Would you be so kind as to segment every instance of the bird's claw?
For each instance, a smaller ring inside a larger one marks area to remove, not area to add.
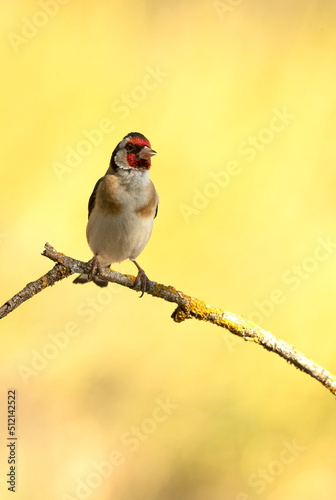
[[[96,255],[91,259],[90,263],[90,267],[91,265],[88,275],[88,279],[90,282],[93,278],[93,276],[96,276],[100,271],[100,264]]]
[[[134,282],[134,286],[135,290],[137,288],[142,292],[139,298],[143,297],[144,293],[148,290],[149,286],[149,280],[143,269],[139,269],[138,274]]]

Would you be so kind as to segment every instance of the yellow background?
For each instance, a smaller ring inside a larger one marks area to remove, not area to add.
[[[97,179],[106,171],[112,150],[125,134],[134,130],[145,134],[158,154],[152,161],[151,176],[160,195],[160,205],[151,240],[138,260],[150,278],[177,288],[234,313],[246,315],[332,371],[336,372],[335,303],[336,254],[335,155],[336,2],[323,1],[228,0],[216,1],[84,1],[54,2],[46,15],[46,0],[1,3],[1,166],[0,271],[2,303],[53,266],[40,254],[46,241],[64,253],[87,261],[91,256],[85,237],[87,200]],[[7,473],[6,416],[7,389],[17,389],[17,500],[85,498],[97,500],[120,499],[246,500],[264,498],[269,500],[335,498],[335,401],[327,389],[275,356],[214,326],[191,321],[178,325],[170,319],[171,304],[112,285],[104,295],[92,284],[74,287],[71,277],[30,300],[1,321],[0,497],[12,499],[4,481]],[[112,129],[75,166],[57,176],[55,162],[64,165],[69,148],[75,148],[107,118]],[[107,478],[95,475],[94,464],[106,461],[118,449],[124,461]],[[148,430],[134,451],[121,440],[134,425]],[[34,356],[45,352],[54,357],[25,377],[21,367],[32,369]],[[175,408],[158,421],[150,420],[167,398]],[[237,169],[225,184],[214,183],[213,176],[224,175],[232,161]],[[97,487],[75,493],[79,484],[96,481]],[[126,262],[115,268],[134,274],[134,265]],[[63,338],[65,348],[55,348],[54,338]],[[290,116],[283,128],[276,113]],[[247,155],[247,142],[258,140]],[[321,242],[329,242],[328,250],[321,251]],[[157,80],[147,76],[155,71]]]

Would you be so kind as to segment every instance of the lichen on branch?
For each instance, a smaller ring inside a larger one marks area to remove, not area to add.
[[[336,377],[328,371],[304,355],[293,346],[280,339],[241,316],[213,307],[198,299],[177,290],[172,286],[167,286],[153,281],[149,281],[146,293],[153,296],[175,304],[177,306],[171,316],[174,321],[179,323],[188,319],[195,319],[211,323],[228,330],[233,334],[242,338],[247,341],[252,341],[277,354],[281,357],[318,381],[332,393],[336,396]],[[42,254],[56,263],[50,271],[36,280],[27,284],[24,288],[5,303],[0,309],[0,319],[6,316],[26,301],[46,288],[71,275],[78,273],[88,273],[90,269],[90,262],[84,262],[77,260],[58,252],[46,242],[45,248]],[[107,281],[119,284],[128,288],[138,291],[135,287],[135,277],[117,272],[103,267],[99,272],[98,276]]]

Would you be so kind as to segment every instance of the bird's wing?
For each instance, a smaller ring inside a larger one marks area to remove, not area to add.
[[[155,219],[158,213],[158,204],[159,204],[157,201],[156,209],[155,213],[154,218]]]
[[[97,182],[90,197],[88,205],[88,217],[90,217],[90,215],[95,205],[96,196],[98,188],[100,184],[103,179],[103,177],[101,177]]]

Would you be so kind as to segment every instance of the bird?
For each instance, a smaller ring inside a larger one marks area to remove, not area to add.
[[[145,272],[139,265],[136,260],[147,244],[152,232],[153,223],[158,211],[159,197],[148,173],[151,167],[151,157],[156,154],[147,138],[139,132],[129,132],[118,144],[112,154],[109,166],[104,176],[98,180],[89,199],[88,208],[88,221],[86,229],[87,242],[93,254],[90,271],[79,275],[74,281],[77,285],[92,281],[101,288],[107,286],[108,282],[97,276],[101,268],[108,267],[113,263],[130,259],[135,265],[138,271],[134,287],[140,289],[142,297],[147,289],[149,281]]]

